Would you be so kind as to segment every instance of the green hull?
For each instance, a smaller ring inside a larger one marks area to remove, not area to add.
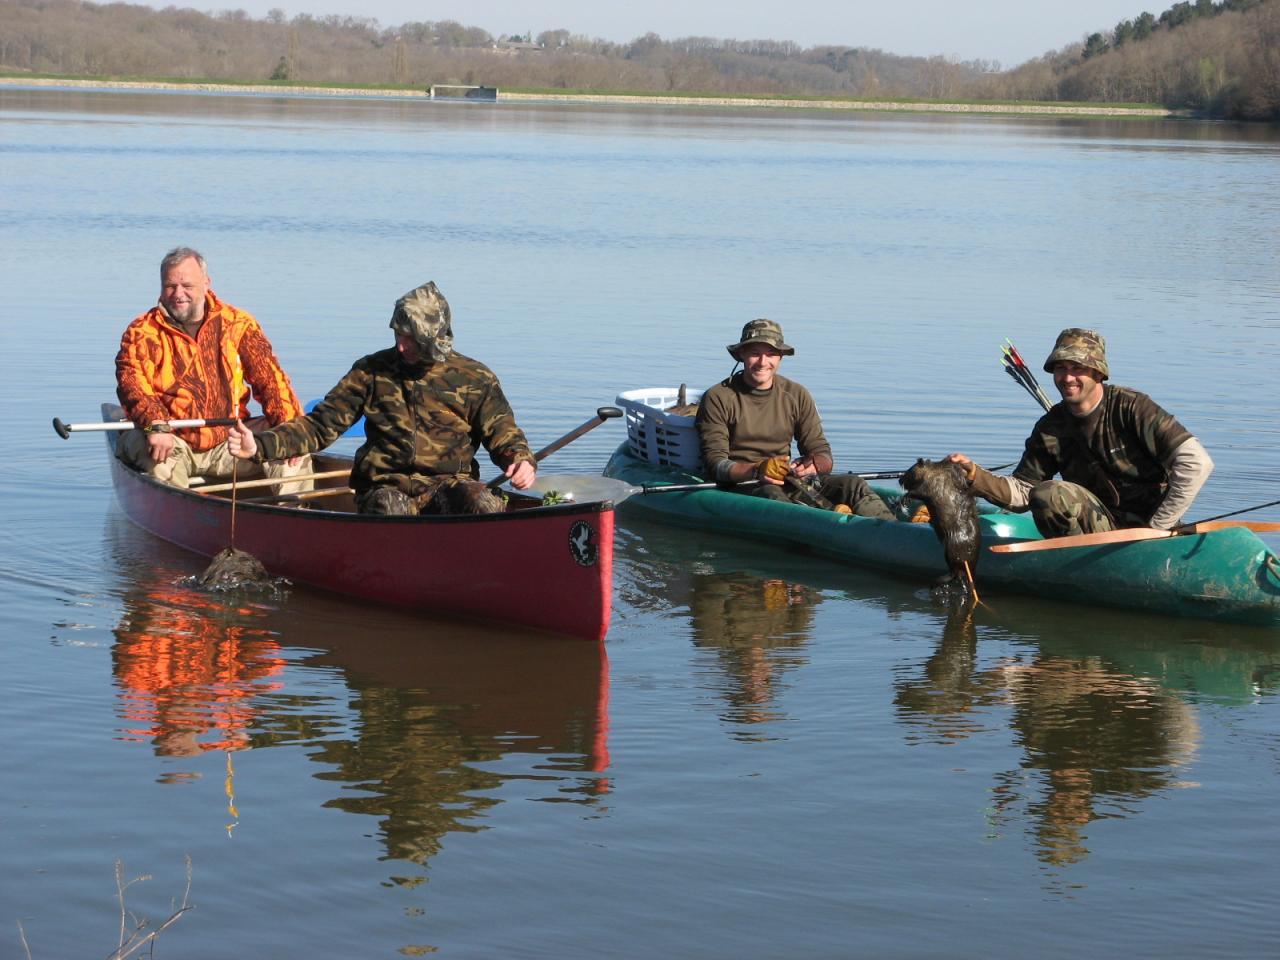
[[[1040,538],[1029,515],[986,509],[980,515],[984,549],[978,563],[977,580],[982,588],[998,585],[1001,589],[1056,599],[1189,617],[1280,627],[1280,559],[1252,532],[1240,526],[1195,536],[1017,554],[995,554],[984,548],[998,543]],[[664,522],[783,544],[844,563],[931,581],[947,573],[940,544],[929,526],[844,515],[712,489],[680,493],[634,495],[621,509],[639,511]],[[630,456],[624,445],[612,456],[604,474],[634,485],[692,483],[701,479],[673,468],[656,466]]]

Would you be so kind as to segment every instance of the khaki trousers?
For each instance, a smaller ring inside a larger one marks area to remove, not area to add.
[[[199,476],[210,482],[231,480],[234,463],[236,478],[244,480],[264,477],[285,479],[312,472],[310,455],[304,456],[296,467],[283,460],[260,464],[232,458],[225,442],[205,451],[195,451],[183,439],[175,437],[174,449],[164,463],[158,463],[151,459],[146,432],[135,429],[122,433],[117,449],[118,458],[123,462],[164,482],[181,487],[191,487],[191,477]],[[311,491],[314,487],[314,480],[279,483],[270,487],[274,495]]]

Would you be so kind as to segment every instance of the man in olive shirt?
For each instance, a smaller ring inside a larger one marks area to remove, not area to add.
[[[744,326],[738,343],[728,345],[727,350],[744,368],[702,394],[695,420],[706,470],[717,482],[728,485],[753,480],[761,481],[748,492],[772,499],[815,503],[810,491],[815,483],[820,497],[844,512],[890,520],[895,519],[893,513],[862,479],[850,475],[830,476],[834,462],[814,401],[806,388],[776,373],[782,357],[794,355],[794,348],[784,342],[781,325],[767,319],[756,319]],[[795,440],[799,456],[791,460],[791,442]]]
[[[1062,331],[1044,365],[1063,399],[1036,423],[1018,465],[1010,477],[997,477],[958,453],[948,459],[968,465],[973,492],[1000,506],[1022,512],[1031,509],[1038,530],[1047,538],[1133,527],[1174,528],[1214,468],[1206,449],[1183,425],[1144,394],[1128,388],[1104,383],[1109,377],[1104,338],[1092,330],[1070,328]]]

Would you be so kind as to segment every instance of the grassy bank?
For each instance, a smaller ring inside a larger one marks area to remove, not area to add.
[[[499,91],[499,101],[537,101],[647,105],[717,106],[839,110],[1093,116],[1170,117],[1174,112],[1155,104],[1112,104],[1055,102],[903,99],[884,100],[861,98],[768,95],[756,96],[731,96],[691,93],[658,93],[642,91],[606,91],[551,89],[503,89]],[[404,85],[300,84],[287,81],[260,81],[211,79],[84,76],[0,73],[0,84],[54,87],[272,94],[287,96],[375,97],[429,98],[429,91],[425,87]]]

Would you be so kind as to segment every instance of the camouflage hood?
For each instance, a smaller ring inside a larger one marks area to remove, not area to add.
[[[1061,362],[1076,363],[1099,372],[1103,380],[1110,378],[1105,352],[1105,339],[1094,331],[1081,328],[1067,328],[1059,334],[1053,350],[1044,363],[1044,370],[1048,373],[1052,373],[1054,364]]]
[[[445,360],[453,353],[453,336],[451,326],[451,312],[447,301],[437,288],[434,282],[429,282],[407,293],[396,301],[390,324],[391,329],[411,337],[417,345],[423,357],[437,362]]]

